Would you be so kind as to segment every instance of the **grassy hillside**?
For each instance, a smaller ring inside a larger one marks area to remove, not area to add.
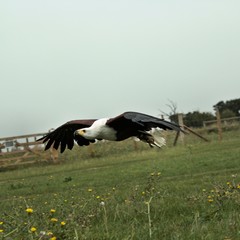
[[[145,239],[219,239],[228,240],[240,239],[240,130],[224,132],[222,143],[217,142],[217,134],[206,135],[212,142],[206,143],[190,135],[186,137],[186,144],[172,147],[173,136],[168,136],[169,145],[162,150],[152,149],[141,143],[137,143],[137,149],[131,140],[119,143],[104,143],[94,146],[94,157],[90,156],[88,148],[76,148],[72,151],[68,151],[61,156],[61,164],[55,165],[42,165],[0,173],[1,204],[0,211],[0,239]]]

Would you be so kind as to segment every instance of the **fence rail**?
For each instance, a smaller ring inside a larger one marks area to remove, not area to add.
[[[43,161],[52,162],[56,162],[58,159],[58,152],[54,149],[50,149],[50,151],[46,152],[43,151],[44,146],[42,142],[37,142],[37,139],[44,135],[48,133],[39,133],[35,134],[6,137],[0,138],[0,169],[8,168],[8,167],[21,165],[25,165],[29,164]]]
[[[240,117],[232,117],[230,118],[223,118],[221,119],[221,123],[224,125],[226,125],[230,123],[232,123],[239,122],[240,124]],[[208,127],[214,125],[218,124],[217,123],[217,120],[210,120],[208,121],[203,121],[203,125],[204,127]]]

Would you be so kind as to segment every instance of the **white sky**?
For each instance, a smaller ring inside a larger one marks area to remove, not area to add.
[[[111,117],[128,110],[138,111],[157,116],[161,110],[169,112],[167,105],[170,100],[176,103],[178,111],[186,113],[194,110],[205,111],[213,111],[212,106],[220,101],[235,99],[240,97],[240,0],[204,0],[200,1],[188,0],[90,0],[86,1],[78,0],[8,0],[0,2],[0,137],[49,131],[71,119]]]

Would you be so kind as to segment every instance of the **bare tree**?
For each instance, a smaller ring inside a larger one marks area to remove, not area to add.
[[[165,105],[169,108],[169,111],[170,109],[169,113],[163,112],[165,111],[160,110],[162,116],[163,115],[164,115],[170,118],[172,116],[177,114],[177,103],[173,101],[168,99],[168,101],[169,103]]]

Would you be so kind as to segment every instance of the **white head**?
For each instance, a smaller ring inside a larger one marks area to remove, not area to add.
[[[74,134],[79,135],[87,139],[92,140],[97,138],[97,134],[96,130],[95,132],[93,128],[92,130],[90,126],[89,128],[85,128],[79,129],[74,132]]]
[[[108,119],[106,118],[102,119],[100,119],[94,122],[91,126],[87,128],[83,128],[78,130],[76,130],[74,134],[79,135],[89,140],[97,139],[116,140],[116,131],[113,129],[107,126],[106,123]]]

